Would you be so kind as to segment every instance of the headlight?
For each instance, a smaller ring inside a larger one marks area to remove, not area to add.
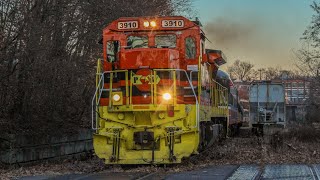
[[[113,100],[117,102],[119,101],[121,97],[119,96],[121,95],[115,94],[113,96]]]
[[[148,21],[144,21],[143,25],[145,26],[143,27],[149,27],[150,23]]]
[[[151,27],[156,27],[156,22],[155,21],[151,21],[150,23]]]
[[[172,98],[170,93],[164,93],[163,95],[163,99],[166,100],[170,100]]]

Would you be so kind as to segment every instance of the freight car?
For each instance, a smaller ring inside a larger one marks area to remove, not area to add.
[[[250,113],[249,114],[250,119],[250,123],[253,128],[253,130],[259,134],[263,134],[263,130],[266,126],[269,127],[273,126],[274,127],[285,127],[286,122],[285,101],[285,89],[283,84],[275,82],[267,81],[256,81],[251,84],[249,94]]]
[[[239,133],[239,129],[242,125],[243,121],[243,115],[244,111],[242,106],[239,100],[239,96],[238,89],[235,87],[233,82],[228,73],[225,72],[221,70],[218,70],[217,75],[217,82],[218,82],[223,86],[227,88],[228,92],[228,99],[229,119],[229,126],[230,136],[235,135]]]
[[[226,137],[229,123],[228,118],[229,114],[228,105],[228,89],[216,81],[217,73],[220,66],[226,63],[226,59],[223,53],[218,50],[205,49],[205,36],[198,21],[194,22],[180,16],[171,17],[135,17],[121,18],[110,23],[103,31],[103,53],[104,57],[102,61],[98,60],[96,78],[96,90],[92,102],[92,127],[95,131],[93,139],[95,152],[97,156],[105,160],[105,164],[165,164],[180,163],[182,159],[198,153],[212,144],[220,137]]]

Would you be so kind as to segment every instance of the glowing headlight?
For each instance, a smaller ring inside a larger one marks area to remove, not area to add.
[[[143,25],[145,26],[143,27],[149,27],[150,25],[151,24],[147,21],[144,21]]]
[[[151,21],[150,24],[152,27],[156,27],[156,22],[155,21]]]
[[[121,97],[119,96],[121,95],[115,94],[114,94],[112,98],[113,98],[113,100],[117,102],[118,101],[119,101]]]
[[[170,93],[164,93],[163,95],[163,99],[166,100],[170,100],[172,98]]]

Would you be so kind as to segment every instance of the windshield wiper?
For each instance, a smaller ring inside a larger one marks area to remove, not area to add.
[[[175,48],[176,46],[162,45],[156,45],[157,48],[160,48],[158,47],[163,48]]]

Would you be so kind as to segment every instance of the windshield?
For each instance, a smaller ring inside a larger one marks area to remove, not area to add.
[[[138,36],[134,35],[136,36],[128,36],[127,41],[127,46],[131,48],[148,48],[148,36]]]
[[[163,48],[167,47],[174,48],[176,47],[176,36],[172,34],[168,35],[156,35],[155,38],[155,46],[158,48]]]

